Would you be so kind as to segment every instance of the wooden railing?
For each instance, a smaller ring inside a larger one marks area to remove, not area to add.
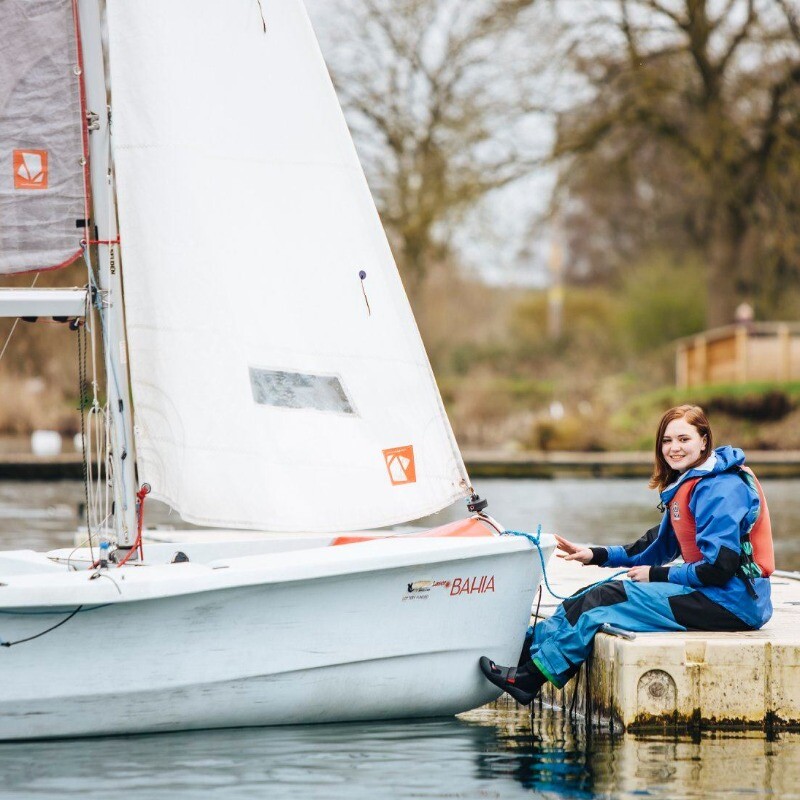
[[[764,322],[732,325],[707,331],[678,341],[676,356],[676,381],[678,388],[683,389],[705,384],[738,383],[753,381],[783,381],[800,380],[800,323]]]

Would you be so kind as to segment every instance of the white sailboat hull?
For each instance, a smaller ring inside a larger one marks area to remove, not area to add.
[[[500,693],[480,675],[477,662],[484,653],[502,663],[516,662],[541,572],[538,553],[524,540],[509,536],[468,539],[385,539],[338,547],[317,547],[210,561],[111,569],[92,579],[91,572],[37,572],[5,578],[0,589],[0,638],[12,642],[45,630],[83,606],[68,622],[36,639],[0,649],[0,739],[5,740],[451,715],[480,706]],[[174,544],[147,548],[150,557],[167,557]],[[277,549],[299,545],[275,538],[268,544]]]

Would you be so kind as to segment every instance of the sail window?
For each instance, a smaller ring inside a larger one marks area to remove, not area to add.
[[[261,369],[249,367],[250,380],[253,397],[257,404],[288,408],[309,409],[355,415],[355,411],[339,378],[334,376]]]

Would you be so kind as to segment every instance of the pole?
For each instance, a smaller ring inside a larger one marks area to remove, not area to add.
[[[562,336],[563,328],[563,316],[564,294],[563,274],[564,252],[560,225],[556,222],[553,226],[551,237],[549,262],[550,284],[547,294],[547,306],[548,310],[547,321],[548,334],[549,338],[556,340]]]
[[[137,536],[135,459],[122,293],[122,287],[114,186],[110,152],[110,114],[105,76],[100,9],[99,0],[77,0],[86,99],[87,123],[89,127],[89,162],[91,181],[93,217],[86,227],[87,243],[93,238],[98,242],[98,275],[110,426],[114,506],[114,526],[119,549],[128,550],[134,545]]]

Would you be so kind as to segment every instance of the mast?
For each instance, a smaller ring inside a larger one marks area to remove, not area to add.
[[[102,319],[105,365],[107,377],[108,412],[110,417],[111,454],[113,474],[114,524],[118,547],[129,550],[134,544],[137,536],[135,459],[126,344],[115,196],[110,153],[110,118],[102,43],[100,0],[77,0],[78,16],[86,98],[87,124],[89,128],[89,162],[93,211],[92,224],[87,224],[87,242],[93,235],[98,242],[98,270],[100,315]]]

